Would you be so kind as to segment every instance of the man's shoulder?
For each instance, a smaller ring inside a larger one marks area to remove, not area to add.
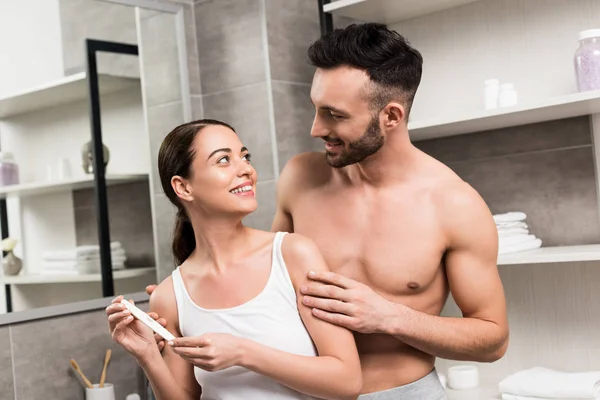
[[[466,229],[476,231],[480,228],[494,225],[492,215],[488,206],[483,198],[474,187],[457,176],[441,180],[432,190],[432,198],[436,213],[446,232],[453,236],[455,233],[464,231]]]
[[[285,183],[291,184],[297,188],[305,188],[308,186],[312,186],[328,178],[331,174],[331,167],[328,165],[322,152],[304,152],[292,157],[286,164],[282,171],[280,179]]]

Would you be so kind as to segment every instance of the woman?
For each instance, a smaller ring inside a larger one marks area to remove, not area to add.
[[[313,242],[297,234],[273,233],[247,228],[241,220],[257,208],[255,193],[257,174],[250,162],[250,155],[230,125],[214,120],[200,120],[178,126],[164,139],[159,152],[158,165],[163,191],[178,210],[172,250],[179,267],[157,287],[150,299],[150,309],[167,320],[166,328],[179,338],[166,346],[161,355],[152,332],[129,314],[119,303],[121,295],[106,309],[113,338],[135,357],[149,379],[157,399],[177,400],[182,399],[264,400],[275,399],[356,399],[362,385],[359,359],[351,331],[317,319],[301,301],[300,287],[306,283],[309,270],[326,270],[324,260]]]

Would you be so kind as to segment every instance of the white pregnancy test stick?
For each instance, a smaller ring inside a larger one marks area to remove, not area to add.
[[[141,321],[155,332],[168,341],[175,339],[175,336],[173,335],[167,330],[143,311],[125,299],[124,299],[120,302],[125,305],[134,317],[135,317]]]

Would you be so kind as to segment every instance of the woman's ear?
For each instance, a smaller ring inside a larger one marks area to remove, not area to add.
[[[173,176],[171,180],[171,185],[176,195],[183,200],[187,201],[191,201],[193,200],[190,187],[185,179],[179,176]]]

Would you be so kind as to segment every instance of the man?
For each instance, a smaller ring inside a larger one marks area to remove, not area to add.
[[[271,230],[300,233],[316,241],[332,273],[311,275],[313,283],[303,289],[303,302],[312,308],[316,316],[354,331],[363,370],[363,399],[412,399],[437,400],[446,397],[434,368],[435,357],[491,363],[504,355],[508,344],[508,327],[503,289],[497,270],[497,232],[491,213],[479,195],[447,167],[414,147],[410,141],[407,126],[411,106],[421,79],[422,56],[397,33],[389,30],[383,25],[370,23],[336,30],[315,42],[309,49],[309,59],[316,69],[311,90],[311,99],[316,109],[311,135],[324,140],[325,153],[306,153],[289,160],[278,181],[276,215]],[[450,292],[462,312],[463,318],[439,317]]]
[[[313,275],[314,283],[305,288],[303,302],[312,308],[315,316],[355,331],[363,371],[365,399],[439,399],[444,395],[434,371],[435,358],[492,362],[503,356],[508,344],[508,327],[503,289],[497,270],[497,230],[489,209],[478,194],[447,167],[414,147],[410,141],[406,122],[421,78],[422,58],[401,36],[382,25],[370,23],[337,30],[315,42],[308,51],[310,61],[316,68],[311,90],[311,99],[316,109],[311,135],[324,140],[325,153],[307,153],[296,156],[285,167],[278,182],[277,209],[272,231],[295,232],[314,239],[333,273]],[[439,316],[450,291],[465,318],[445,318]]]

